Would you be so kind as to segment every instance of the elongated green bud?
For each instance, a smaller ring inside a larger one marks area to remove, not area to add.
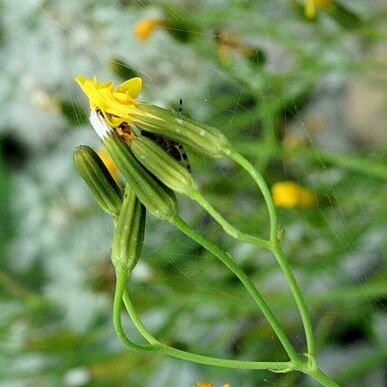
[[[122,141],[117,135],[113,133],[104,140],[104,144],[113,159],[121,172],[140,200],[145,206],[156,218],[163,219],[172,219],[177,213],[177,203],[174,194],[158,180],[149,174],[149,173],[136,159],[131,152],[127,144]]]
[[[149,104],[141,103],[136,106],[149,115],[139,115],[133,114],[135,123],[142,129],[151,133],[157,134],[170,139],[187,146],[198,152],[215,158],[219,157],[228,156],[232,151],[231,145],[225,136],[221,132],[216,129],[206,125],[198,123],[193,120],[168,110]]]
[[[146,213],[145,208],[138,199],[132,189],[127,185],[124,195],[122,206],[116,222],[116,228],[113,240],[111,260],[117,271],[129,273],[133,270],[140,256],[143,244],[144,237]]]
[[[174,191],[190,196],[193,190],[196,190],[196,185],[191,175],[187,169],[158,144],[149,138],[140,135],[134,138],[130,143],[130,147],[134,155],[140,163],[163,183]]]
[[[94,195],[101,208],[106,212],[112,215],[118,215],[122,202],[122,193],[121,189],[117,184],[104,164],[96,152],[91,148],[87,146],[78,146],[74,152],[74,158],[75,164],[79,172]]]
[[[136,160],[127,144],[115,133],[105,120],[101,114],[94,110],[91,110],[90,121],[94,129],[101,139],[105,147],[120,171],[139,199],[151,214],[160,219],[172,220],[177,214],[177,203],[176,198],[173,192],[154,177]]]

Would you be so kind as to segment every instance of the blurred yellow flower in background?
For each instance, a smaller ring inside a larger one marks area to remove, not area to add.
[[[314,18],[316,15],[317,8],[324,8],[328,7],[333,4],[333,0],[304,0],[304,2],[305,16],[310,19]]]
[[[279,182],[275,183],[272,187],[272,193],[275,206],[280,207],[292,208],[301,207],[310,207],[316,205],[316,196],[314,192],[310,190],[305,188],[294,182],[290,181],[286,181],[284,182]]]
[[[137,38],[141,41],[146,41],[152,34],[155,30],[156,29],[162,27],[166,27],[166,21],[162,19],[150,18],[139,21],[134,27],[133,32],[136,38]]]

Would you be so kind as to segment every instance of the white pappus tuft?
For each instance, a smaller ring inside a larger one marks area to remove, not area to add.
[[[89,120],[94,129],[100,138],[103,140],[112,132],[112,129],[109,125],[105,120],[103,116],[95,110],[91,109]]]

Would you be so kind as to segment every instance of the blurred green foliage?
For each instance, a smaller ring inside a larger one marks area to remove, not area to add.
[[[375,95],[386,101],[386,34],[387,8],[383,1],[337,1],[336,10],[319,9],[315,20],[305,19],[302,1],[203,1],[39,1],[5,0],[1,6],[0,61],[3,75],[0,90],[0,218],[0,386],[191,386],[198,381],[247,387],[274,384],[309,386],[313,383],[298,373],[279,375],[266,372],[226,370],[181,362],[162,356],[127,352],[115,336],[111,320],[114,275],[108,259],[113,228],[75,171],[71,156],[76,145],[85,144],[98,148],[99,143],[87,121],[88,107],[72,78],[79,74],[118,82],[135,75],[145,78],[142,99],[165,107],[176,107],[182,97],[184,112],[223,131],[233,144],[261,170],[270,184],[291,179],[317,192],[319,205],[309,209],[279,209],[279,221],[285,232],[285,247],[309,305],[317,337],[319,365],[336,380],[346,386],[385,386],[387,317],[386,308],[387,283],[386,190],[387,169],[385,108],[364,118],[368,125],[359,128],[351,117],[358,113],[352,106],[368,106],[370,113],[377,103]],[[237,280],[208,253],[167,224],[148,217],[144,251],[129,288],[146,325],[162,341],[190,351],[237,359],[285,360],[285,353]],[[301,324],[288,290],[272,257],[260,250],[229,239],[199,207],[183,198],[179,198],[182,216],[213,241],[231,251],[271,304],[298,350],[304,350]],[[263,201],[246,175],[231,162],[206,160],[187,149],[194,174],[203,194],[231,221],[247,232],[267,234],[268,220]],[[148,40],[141,42],[132,34],[134,24],[149,17],[165,18],[169,25],[155,30]],[[129,321],[124,321],[129,335],[138,339]]]

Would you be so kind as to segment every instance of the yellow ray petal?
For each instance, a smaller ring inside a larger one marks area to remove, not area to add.
[[[136,77],[128,80],[124,82],[120,85],[117,87],[117,91],[127,93],[132,99],[137,98],[141,90],[142,86],[142,79],[138,77]]]
[[[117,166],[107,151],[105,147],[101,147],[98,152],[98,154],[104,164],[117,184],[120,184],[120,181],[119,170]]]

